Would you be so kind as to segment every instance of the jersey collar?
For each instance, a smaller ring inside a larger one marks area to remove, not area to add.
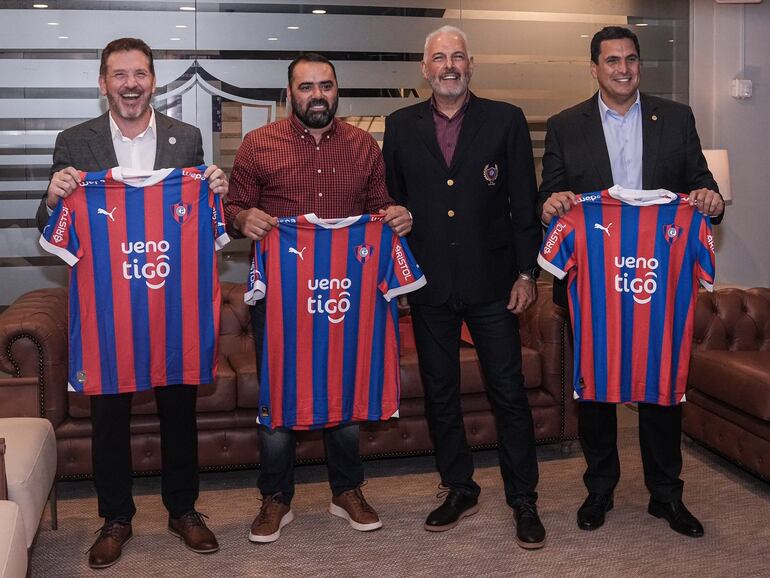
[[[607,190],[610,196],[627,204],[638,206],[645,206],[652,205],[667,204],[678,198],[676,194],[670,191],[664,189],[648,190],[642,190],[626,189],[617,184]]]

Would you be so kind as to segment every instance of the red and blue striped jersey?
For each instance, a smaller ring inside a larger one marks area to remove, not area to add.
[[[427,282],[405,242],[384,225],[380,215],[364,215],[326,221],[310,214],[291,218],[282,218],[263,240],[255,244],[248,287],[244,299],[249,305],[266,298],[266,315],[260,380],[259,423],[275,428],[306,429],[329,427],[352,421],[386,420],[397,414],[400,389],[397,296],[419,289]]]
[[[643,402],[661,405],[676,405],[684,399],[692,342],[694,315],[699,281],[709,291],[713,290],[714,272],[714,252],[710,221],[687,202],[686,196],[664,191],[630,191],[616,186],[609,190],[578,195],[576,206],[551,224],[545,237],[538,260],[542,267],[560,279],[567,275],[570,312],[574,337],[574,369],[573,382],[576,398],[606,402]]]
[[[220,308],[220,293],[215,252],[230,240],[225,232],[220,197],[210,191],[203,174],[205,166],[180,169],[165,169],[148,174],[117,167],[106,171],[81,173],[81,183],[71,195],[59,201],[40,239],[41,247],[60,257],[71,266],[69,294],[69,390],[92,395],[140,391],[169,384],[200,384],[212,382],[216,369],[216,353]]]

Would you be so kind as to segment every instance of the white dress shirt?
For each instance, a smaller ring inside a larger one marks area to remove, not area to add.
[[[153,170],[155,163],[157,137],[156,122],[154,109],[150,106],[151,116],[147,128],[133,139],[123,136],[110,111],[109,119],[113,145],[117,160],[118,166],[149,171]]]

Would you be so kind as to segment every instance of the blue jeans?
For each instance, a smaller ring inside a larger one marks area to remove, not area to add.
[[[272,429],[259,425],[259,433],[261,456],[261,472],[257,483],[262,495],[269,495],[280,492],[284,503],[289,504],[294,494],[294,469],[296,450],[295,431],[282,428]],[[330,486],[335,496],[359,486],[364,482],[364,473],[359,448],[359,434],[360,428],[358,423],[350,423],[323,430]],[[261,368],[262,347],[264,338],[265,304],[263,299],[250,309],[253,334],[256,348],[258,375]]]
[[[290,504],[294,491],[295,435],[295,431],[281,428],[271,429],[259,425],[259,433],[261,452],[261,470],[258,485],[262,495],[282,494],[281,501],[286,504]],[[359,450],[359,432],[360,428],[358,423],[351,423],[324,430],[324,440],[326,451],[330,487],[335,496],[359,486],[364,482],[363,466]]]

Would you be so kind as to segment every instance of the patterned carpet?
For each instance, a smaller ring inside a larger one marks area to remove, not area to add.
[[[575,512],[585,496],[581,480],[584,463],[577,444],[570,458],[558,458],[558,448],[539,448],[540,462],[539,510],[549,535],[545,549],[526,552],[515,545],[511,511],[505,504],[495,451],[476,453],[477,479],[482,488],[481,511],[447,533],[430,533],[421,529],[425,516],[435,505],[438,480],[430,457],[367,462],[367,497],[383,518],[383,530],[361,534],[326,512],[330,495],[323,466],[298,467],[298,485],[294,505],[297,520],[285,528],[278,543],[257,546],[247,541],[248,527],[258,508],[254,471],[204,474],[198,509],[209,516],[209,526],[216,532],[222,548],[217,554],[203,556],[187,551],[178,539],[165,532],[166,516],[159,496],[159,478],[137,479],[135,493],[138,512],[134,520],[134,535],[118,564],[97,574],[88,568],[86,552],[99,524],[91,481],[59,484],[59,531],[52,531],[46,517],[33,552],[32,576],[219,576],[308,577],[407,576],[411,577],[580,576],[770,576],[770,487],[696,445],[684,444],[685,503],[702,520],[707,534],[699,540],[676,535],[665,523],[646,514],[648,495],[643,485],[636,431],[630,427],[619,432],[623,477],[616,492],[615,507],[603,528],[594,532],[580,531],[575,524]]]

